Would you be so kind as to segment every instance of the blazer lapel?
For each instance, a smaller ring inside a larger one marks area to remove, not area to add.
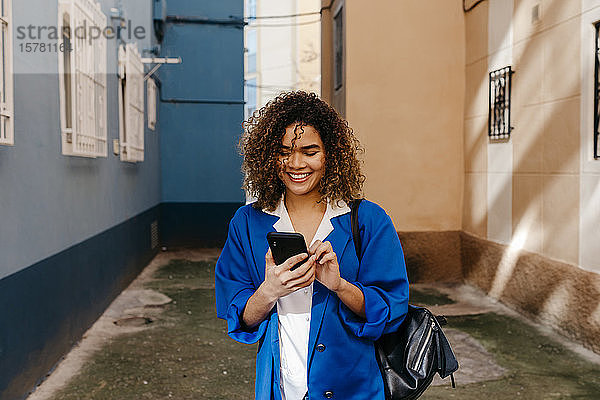
[[[250,246],[257,274],[259,279],[257,285],[263,282],[265,277],[265,262],[264,258],[268,248],[268,243],[266,237],[267,232],[276,231],[274,226],[280,219],[279,215],[269,214],[259,210],[253,210],[253,218],[250,219],[248,229],[251,246]],[[308,369],[310,370],[315,347],[320,332],[331,291],[319,282],[315,280],[313,293],[309,339]],[[339,262],[343,257],[345,252],[352,237],[349,225],[342,222],[349,217],[348,213],[340,215],[336,216],[330,219],[333,229],[325,239],[331,243]],[[277,334],[272,339],[273,344],[277,343]]]
[[[268,250],[268,242],[266,238],[266,234],[276,230],[273,226],[280,218],[277,216],[265,213],[259,210],[254,210],[254,217],[250,221],[248,228],[250,244],[250,250],[252,254],[256,270],[259,280],[255,284],[259,285],[265,280],[265,256]]]

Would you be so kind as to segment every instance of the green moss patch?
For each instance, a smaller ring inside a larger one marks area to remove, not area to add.
[[[214,262],[193,262],[185,260],[174,260],[158,270],[153,279],[147,283],[147,287],[162,292],[173,299],[148,327],[140,332],[118,336],[109,342],[86,364],[81,373],[53,398],[57,400],[86,399],[126,400],[131,399],[254,399],[255,354],[258,347],[241,345],[227,337],[225,322],[216,318],[214,298]],[[430,387],[422,399],[525,399],[529,400],[556,399],[596,399],[600,390],[600,367],[584,360],[558,343],[542,335],[531,326],[510,317],[493,314],[448,317],[449,327],[464,331],[478,340],[508,372],[502,379],[465,385],[458,380],[456,390],[446,386]],[[411,290],[411,304],[450,304],[452,300],[437,290]]]
[[[225,322],[216,318],[214,290],[206,289],[214,285],[214,262],[193,262],[182,260],[174,260],[156,273],[155,280],[148,283],[148,287],[159,291],[174,299],[150,327],[140,332],[118,336],[103,347],[65,389],[55,396],[55,400],[84,399],[220,399],[250,399],[254,397],[254,362],[257,348],[236,343],[227,336]]]
[[[510,317],[490,313],[478,315],[448,317],[448,326],[468,333],[481,342],[484,347],[495,356],[497,363],[509,371],[505,377],[499,380],[463,385],[458,380],[456,390],[448,386],[430,387],[422,399],[446,399],[450,398],[465,399],[515,399],[520,398],[529,400],[556,399],[597,399],[600,392],[600,366],[587,361],[565,348],[559,343],[542,335],[534,328],[520,321]]]
[[[417,289],[413,287],[410,287],[409,300],[410,304],[425,306],[436,306],[456,303],[445,294],[435,289],[431,288],[421,288]]]
[[[157,270],[153,277],[155,279],[146,284],[146,287],[160,291],[164,290],[167,291],[182,287],[189,288],[201,287],[204,288],[214,288],[214,271],[216,260],[206,261],[198,261],[196,262],[183,259],[176,259],[171,261]]]

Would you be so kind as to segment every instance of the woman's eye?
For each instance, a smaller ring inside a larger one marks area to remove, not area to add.
[[[317,154],[317,152],[308,152],[304,154],[308,156],[313,156]]]

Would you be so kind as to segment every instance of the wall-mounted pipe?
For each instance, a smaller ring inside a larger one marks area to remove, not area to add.
[[[207,17],[195,16],[187,16],[169,15],[165,18],[167,23],[190,24],[220,25],[227,26],[231,26],[237,28],[243,28],[247,23],[243,21],[243,19],[232,18],[230,19],[212,19]]]

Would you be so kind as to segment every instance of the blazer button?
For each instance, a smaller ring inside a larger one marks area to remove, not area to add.
[[[333,398],[333,392],[331,391],[326,391],[324,394],[325,398],[329,399]]]
[[[322,344],[318,344],[316,347],[316,349],[318,352],[322,352],[325,351],[326,347],[326,346]]]

